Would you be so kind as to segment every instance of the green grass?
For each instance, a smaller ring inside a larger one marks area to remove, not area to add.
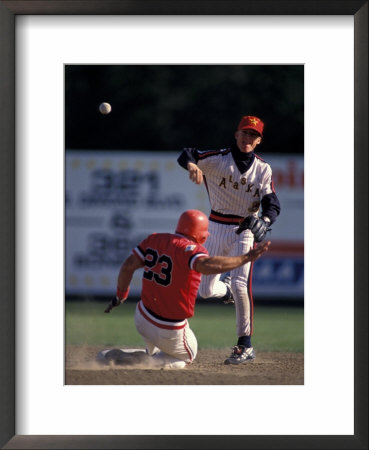
[[[78,344],[112,346],[122,345],[143,347],[143,342],[134,325],[134,314],[136,303],[129,302],[115,309],[109,314],[104,314],[105,303],[90,301],[72,301],[66,303],[66,344]],[[296,306],[272,306],[256,305],[254,309],[254,333],[252,341],[254,347],[261,351],[274,351],[303,352],[304,344],[304,321],[303,308]],[[188,321],[197,338],[200,348],[221,348],[233,346],[237,342],[235,315],[235,307],[230,305],[209,305],[201,303],[196,305],[195,316]]]

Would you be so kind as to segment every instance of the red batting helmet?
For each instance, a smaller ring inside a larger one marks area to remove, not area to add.
[[[208,236],[208,219],[206,215],[202,212],[198,210],[187,210],[181,214],[176,227],[176,232],[194,238],[197,243],[202,244],[205,242]]]

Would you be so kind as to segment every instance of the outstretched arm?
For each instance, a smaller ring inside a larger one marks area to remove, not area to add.
[[[195,270],[205,275],[222,273],[227,272],[247,263],[252,262],[259,258],[261,255],[267,251],[271,243],[269,240],[260,244],[254,249],[250,250],[247,254],[229,257],[227,256],[199,257],[196,261],[194,266]]]

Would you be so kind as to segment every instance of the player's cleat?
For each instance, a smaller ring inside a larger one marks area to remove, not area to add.
[[[107,365],[113,364],[118,365],[133,365],[137,364],[144,363],[150,358],[145,351],[139,350],[134,349],[126,351],[122,349],[112,349],[110,350],[104,350],[99,352],[97,356],[97,362]]]
[[[231,279],[230,275],[228,275],[222,280],[224,284],[225,284],[227,288],[227,292],[225,296],[224,298],[223,296],[223,303],[228,304],[234,304],[233,293],[232,295],[231,284]]]
[[[229,358],[227,358],[224,362],[225,365],[234,364],[232,365],[242,364],[250,360],[255,359],[255,353],[252,347],[247,348],[241,345],[237,345],[232,348],[232,353]]]

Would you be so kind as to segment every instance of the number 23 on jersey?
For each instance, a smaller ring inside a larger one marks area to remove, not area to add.
[[[155,282],[160,285],[164,286],[168,286],[171,282],[172,273],[173,265],[172,259],[166,254],[160,255],[156,250],[151,248],[147,248],[145,254],[145,270],[143,276],[147,280]]]

